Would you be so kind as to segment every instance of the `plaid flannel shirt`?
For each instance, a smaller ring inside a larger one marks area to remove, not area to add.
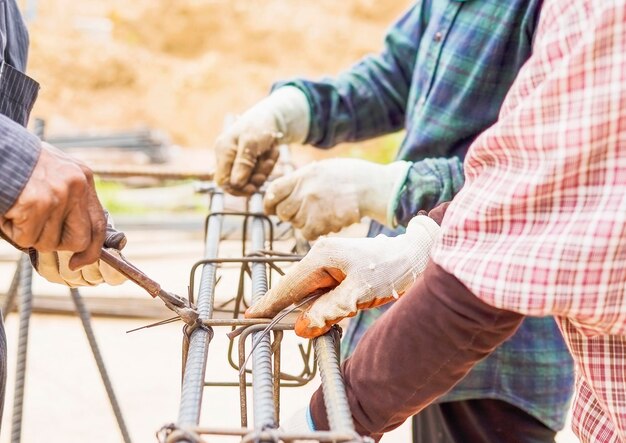
[[[482,300],[495,306],[533,316],[556,315],[575,362],[577,375],[573,426],[583,442],[609,442],[626,441],[626,0],[597,1],[589,0],[545,0],[531,59],[524,66],[506,98],[497,124],[482,134],[471,147],[465,160],[466,184],[450,206],[442,224],[442,236],[433,253],[434,261],[454,275]]]
[[[407,132],[397,158],[414,162],[396,199],[395,218],[398,223],[405,224],[421,209],[430,209],[441,202],[450,200],[463,185],[462,159],[472,140],[496,121],[503,100],[521,67],[529,56],[541,5],[541,0],[476,0],[470,1],[424,0],[411,8],[389,31],[382,54],[367,57],[336,78],[327,78],[320,81],[296,80],[276,84],[296,86],[306,94],[311,108],[311,120],[307,142],[319,147],[330,147],[343,141],[360,140],[403,129]],[[479,365],[440,401],[491,398],[504,400],[530,413],[551,428],[557,430],[563,428],[573,385],[572,361],[554,319],[526,319],[515,335]],[[366,330],[388,309],[388,304],[379,309],[361,311],[351,322],[342,344],[343,356],[350,354]],[[393,231],[376,224],[369,233],[395,235],[402,229]]]

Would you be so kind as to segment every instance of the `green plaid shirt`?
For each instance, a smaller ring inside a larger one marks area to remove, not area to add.
[[[521,67],[531,53],[532,41],[541,5],[541,0],[423,0],[411,8],[388,32],[383,52],[365,58],[336,78],[327,78],[319,81],[297,80],[280,83],[276,87],[288,84],[299,88],[307,95],[312,115],[307,142],[319,147],[331,147],[341,142],[361,140],[404,129],[406,135],[397,158],[414,162],[395,201],[395,217],[399,224],[406,224],[419,209],[429,209],[444,201],[450,200],[463,184],[462,160],[470,144],[479,134],[496,121],[502,101]],[[563,428],[573,385],[573,364],[553,318],[528,318],[514,336],[480,364],[440,401],[487,398],[501,399],[525,410],[555,430]],[[344,356],[351,353],[364,332],[388,307],[361,312],[351,323],[343,343]],[[392,235],[399,233],[375,224],[370,230],[370,236],[382,232]]]

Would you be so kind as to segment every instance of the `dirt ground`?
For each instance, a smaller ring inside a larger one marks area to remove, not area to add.
[[[40,98],[33,115],[44,117],[49,123],[49,133],[73,131],[119,129],[148,126],[164,130],[179,144],[185,146],[210,147],[222,127],[226,113],[239,113],[265,95],[274,81],[299,76],[317,77],[338,73],[366,54],[381,49],[385,30],[410,2],[403,0],[376,1],[372,0],[320,0],[313,2],[302,0],[116,0],[53,0],[38,3],[37,13],[29,25],[31,32],[30,74],[42,84]]]

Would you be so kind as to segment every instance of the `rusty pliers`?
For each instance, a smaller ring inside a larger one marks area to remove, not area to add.
[[[119,250],[123,249],[126,244],[127,240],[124,233],[115,229],[109,220],[103,248],[100,255],[101,260],[145,290],[154,298],[159,297],[169,309],[179,315],[183,322],[191,326],[197,325],[199,314],[196,308],[187,299],[170,292],[163,290],[159,284],[120,255],[118,256],[108,251],[107,248],[113,248]]]

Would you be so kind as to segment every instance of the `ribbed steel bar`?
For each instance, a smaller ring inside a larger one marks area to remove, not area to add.
[[[2,311],[3,318],[6,319],[10,312],[13,310],[17,296],[20,282],[21,267],[22,257],[17,261],[17,265],[8,291],[7,292]]]
[[[206,366],[209,344],[212,337],[210,330],[203,328],[196,328],[191,334],[183,378],[181,399],[178,418],[178,425],[182,427],[195,426],[199,422]],[[198,296],[195,302],[199,312],[200,320],[204,321],[209,319],[213,316],[214,297],[217,263],[203,265]],[[223,220],[223,215],[210,217],[206,230],[206,237],[204,258],[209,259],[217,258]],[[212,213],[224,211],[224,196],[220,191],[212,194],[210,209]]]
[[[324,399],[331,431],[345,433],[355,433],[354,426],[340,370],[337,344],[339,339],[336,329],[332,329],[327,334],[314,339],[314,347],[320,373],[324,397]]]
[[[70,292],[80,318],[100,374],[123,439],[124,443],[131,443],[131,438],[122,413],[101,353],[95,337],[91,322],[91,317],[77,288],[71,288]]]
[[[32,268],[30,260],[28,256],[24,254],[21,259],[20,283],[19,292],[20,297],[19,320],[19,328],[17,358],[16,371],[16,377],[14,393],[11,435],[11,443],[19,443],[21,440],[22,418],[27,358],[29,327],[32,309]]]
[[[252,356],[253,400],[254,428],[258,431],[276,427],[277,418],[275,413],[271,345],[269,334],[267,335],[257,332],[252,335],[253,343],[260,341]],[[267,265],[263,263],[251,263],[252,283],[252,305],[256,303],[264,296],[268,289],[267,276]],[[251,225],[251,234],[252,252],[265,249],[265,228],[263,218],[253,217]],[[257,193],[250,198],[250,212],[255,213],[263,213],[263,199],[261,194]]]

